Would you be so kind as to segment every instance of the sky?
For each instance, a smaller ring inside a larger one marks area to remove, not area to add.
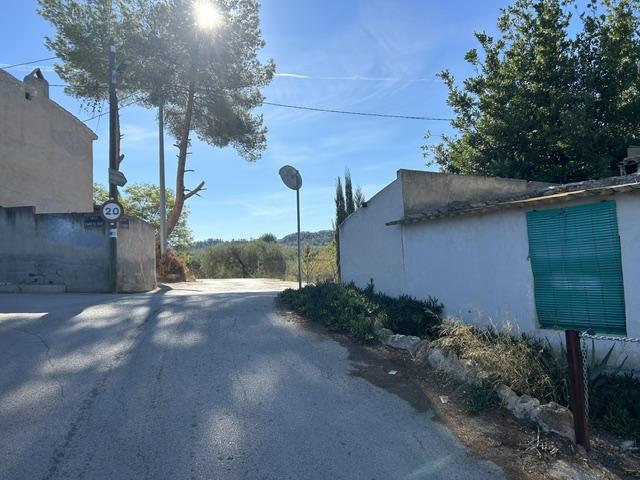
[[[262,0],[261,27],[266,46],[259,56],[276,62],[276,78],[263,92],[267,101],[310,107],[400,115],[450,118],[452,113],[446,102],[447,91],[435,74],[447,68],[460,80],[472,72],[463,58],[466,51],[478,46],[472,33],[478,31],[494,32],[499,9],[509,2],[502,0]],[[232,148],[218,149],[194,140],[187,167],[186,185],[193,187],[204,179],[207,190],[189,200],[189,224],[197,241],[209,238],[256,238],[267,231],[281,237],[296,230],[295,193],[283,185],[277,171],[285,164],[296,166],[303,178],[301,201],[302,230],[312,231],[331,228],[335,212],[333,200],[337,178],[350,169],[354,185],[360,185],[368,199],[396,177],[397,169],[437,170],[427,166],[422,150],[426,130],[435,135],[453,132],[448,122],[379,118],[304,111],[266,105],[261,108],[268,131],[268,146],[258,162],[245,162]],[[54,34],[53,28],[37,14],[37,0],[0,0],[0,67],[53,56],[44,45],[45,36]],[[158,138],[155,111],[133,106],[121,109],[122,151],[127,157],[120,167],[130,183],[158,183]],[[86,122],[99,138],[94,144],[94,181],[106,185],[108,164],[108,116]],[[51,98],[82,120],[92,117],[92,113],[82,110],[80,101],[66,95],[63,88],[51,87]],[[52,70],[54,60],[8,70],[19,79],[40,65],[51,84],[63,83]],[[174,139],[166,137],[167,187],[175,185],[176,152]],[[437,143],[437,135],[428,142]]]

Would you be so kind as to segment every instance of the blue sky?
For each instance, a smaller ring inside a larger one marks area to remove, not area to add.
[[[472,32],[482,30],[493,32],[499,9],[507,0],[321,0],[264,0],[261,13],[263,35],[267,44],[261,55],[276,60],[277,76],[264,92],[268,101],[314,107],[419,116],[450,117],[445,88],[435,74],[446,67],[460,78],[469,72],[463,58],[465,52],[476,45]],[[331,229],[336,178],[349,167],[355,184],[361,185],[367,198],[394,179],[398,168],[427,169],[421,150],[427,128],[434,134],[450,132],[449,123],[351,116],[311,112],[264,106],[262,110],[268,130],[268,147],[259,162],[247,163],[231,149],[215,149],[196,141],[187,167],[196,171],[186,175],[187,186],[193,186],[205,179],[207,190],[189,201],[191,226],[196,239],[256,237],[268,231],[281,236],[295,231],[295,193],[283,186],[277,172],[283,164],[292,164],[301,171],[304,181],[301,197],[303,230]],[[37,14],[37,0],[2,0],[3,14],[0,18],[0,66],[52,56],[44,45],[44,37],[53,31]],[[130,182],[158,183],[156,113],[131,106],[122,110],[123,150],[127,157],[121,168]],[[108,121],[107,116],[87,123],[100,136],[94,145],[94,180],[106,185]],[[83,120],[93,115],[80,109],[80,102],[65,95],[62,88],[51,88],[51,98]],[[174,184],[175,156],[174,140],[167,137],[167,186]],[[10,69],[11,73],[22,78],[33,66]],[[50,83],[62,83],[52,71],[44,71]]]

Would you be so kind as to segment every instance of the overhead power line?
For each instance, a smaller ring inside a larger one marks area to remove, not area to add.
[[[3,67],[0,67],[0,70],[5,70],[20,66],[29,65],[37,63],[56,59],[58,57],[55,56],[36,60],[32,61],[15,64]]]
[[[263,104],[268,105],[287,108],[320,112],[353,115],[401,119],[431,121],[451,121],[451,118],[416,116],[386,114],[366,112],[361,112],[341,110],[329,109],[294,105],[270,102],[263,102]]]

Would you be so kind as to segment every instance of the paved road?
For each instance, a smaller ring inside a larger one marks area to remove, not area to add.
[[[326,336],[312,332],[276,314],[273,293],[283,285],[272,281],[210,281],[182,285],[180,289],[139,295],[26,295],[0,294],[0,479],[47,479],[211,479],[230,480],[261,479],[480,479],[503,478],[497,466],[473,457],[443,427],[395,395],[351,374],[355,367],[347,349]]]

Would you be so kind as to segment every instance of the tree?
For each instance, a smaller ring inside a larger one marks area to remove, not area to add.
[[[499,38],[495,38],[484,33],[475,33],[483,54],[473,49],[464,56],[477,72],[458,87],[451,72],[444,70],[440,75],[449,89],[448,102],[455,114],[452,124],[460,133],[456,136],[444,135],[442,143],[425,147],[425,155],[446,172],[509,177],[562,183],[613,174],[627,145],[637,140],[640,129],[638,82],[635,61],[640,57],[639,20],[632,7],[638,0],[605,0],[602,5],[604,12],[599,14],[595,2],[580,17],[582,30],[572,38],[568,33],[576,3],[568,0],[517,0],[503,11],[498,21]]]
[[[152,225],[158,234],[160,226],[160,207],[159,198],[160,190],[157,185],[142,183],[126,185],[119,200],[123,205],[125,211],[125,215],[139,218],[147,222]],[[192,242],[192,233],[188,226],[188,210],[185,210],[172,234],[167,238],[171,246],[177,249],[186,249]],[[109,198],[108,191],[104,186],[98,184],[94,184],[94,203],[99,205]],[[166,194],[166,199],[168,208],[172,207],[175,201],[175,195],[171,189],[167,189]]]
[[[365,202],[365,197],[360,186],[358,186],[355,192],[354,197],[354,202],[355,208],[356,210],[362,207]]]
[[[262,115],[254,115],[251,110],[262,105],[263,97],[259,90],[270,83],[275,69],[272,60],[262,64],[257,55],[265,43],[261,36],[259,21],[259,5],[257,0],[219,0],[213,3],[218,9],[223,20],[215,31],[199,31],[195,26],[198,21],[192,0],[170,0],[150,12],[153,35],[149,35],[147,29],[141,28],[140,43],[145,53],[145,66],[148,70],[161,69],[153,77],[163,79],[160,83],[150,83],[144,94],[146,103],[157,106],[161,99],[166,108],[167,126],[177,140],[178,158],[176,177],[176,202],[169,216],[167,228],[170,233],[179,220],[185,202],[204,188],[204,181],[194,188],[186,189],[184,180],[187,158],[193,133],[202,141],[217,147],[233,146],[240,156],[249,161],[257,160],[266,146],[266,132]]]
[[[355,206],[353,192],[352,182],[351,175],[349,169],[345,169],[345,203],[347,216],[351,214],[355,211]]]
[[[56,36],[46,43],[65,62],[56,68],[61,77],[69,83],[69,92],[97,106],[106,97],[107,59],[109,39],[113,38],[117,47],[121,74],[118,79],[118,87],[134,102],[148,106],[166,106],[166,125],[177,140],[178,158],[175,195],[176,199],[169,216],[167,227],[169,235],[178,225],[186,200],[204,190],[204,182],[191,189],[185,188],[184,176],[193,133],[202,141],[217,147],[233,146],[244,159],[256,161],[266,146],[266,129],[261,115],[253,115],[252,110],[262,104],[260,89],[271,81],[275,68],[272,60],[262,64],[257,55],[264,45],[259,26],[259,5],[257,0],[209,0],[217,8],[223,21],[215,31],[198,31],[194,0],[40,0],[40,14],[56,27]]]
[[[345,198],[341,178],[338,177],[336,188],[336,194],[334,199],[336,208],[336,214],[334,226],[334,233],[336,248],[336,263],[339,277],[340,273],[340,250],[339,231],[339,227],[344,220],[346,219],[347,215]]]
[[[274,234],[268,233],[266,233],[261,236],[260,236],[258,240],[269,243],[277,243],[277,238]]]
[[[110,42],[116,47],[118,72],[117,76],[118,88],[116,95],[116,155],[118,166],[124,157],[120,150],[121,134],[119,116],[120,94],[129,99],[135,96],[140,79],[135,78],[136,71],[126,67],[136,64],[135,49],[133,49],[131,32],[132,26],[142,22],[141,13],[145,11],[143,7],[148,4],[148,0],[39,0],[39,14],[57,29],[53,37],[46,36],[45,44],[63,63],[54,65],[54,69],[58,76],[66,82],[65,93],[83,100],[83,107],[92,112],[102,111],[104,103],[109,98],[108,89],[109,67],[108,63]]]

